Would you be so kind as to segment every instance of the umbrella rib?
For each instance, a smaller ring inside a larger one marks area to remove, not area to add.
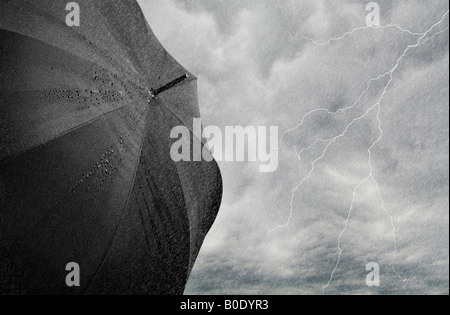
[[[168,106],[164,105],[163,105],[170,113],[171,114],[182,124],[184,125],[185,124],[179,116],[171,110]],[[204,144],[204,140],[203,139],[199,139],[194,133],[192,129],[192,127],[188,126],[186,126],[192,133],[194,137],[201,141],[202,143],[203,144]]]
[[[184,123],[179,116],[172,111],[169,107],[164,104],[163,103],[164,108],[166,108],[170,114],[176,118],[180,123],[184,125]],[[190,236],[190,240],[189,241],[191,248],[192,249],[193,244],[192,243],[191,236],[192,238],[191,229],[191,223],[190,225],[189,232]],[[182,185],[183,197],[184,195],[185,204],[187,204],[187,198],[185,190],[183,186]],[[190,270],[193,265],[192,263],[193,257],[191,257],[191,253],[190,251],[189,264],[189,268]],[[198,138],[188,126],[194,137]],[[180,84],[183,84],[193,81],[193,80],[189,81],[185,81]],[[178,173],[177,174],[177,175],[181,183],[181,179]],[[188,277],[190,273],[190,272],[188,269]],[[202,141],[202,139],[198,139],[201,141]],[[203,141],[202,144],[204,145]]]
[[[91,281],[85,290],[83,295],[87,295],[87,293],[96,279],[107,257],[107,255],[113,243],[119,229],[121,223],[123,219],[131,197],[134,185],[137,175],[138,168],[140,163],[143,148],[143,144],[146,136],[146,130],[148,119],[146,119],[144,126],[142,140],[141,138],[139,149],[138,160],[135,167],[130,187],[127,196],[126,201],[121,213],[119,221],[118,221],[114,232],[112,236],[104,253],[96,271],[93,276]]]
[[[85,122],[77,126],[63,132],[46,141],[37,144],[28,148],[21,152],[19,152],[7,158],[3,161],[0,161],[0,164],[7,164],[8,162],[21,156],[27,152],[34,150],[51,142],[56,140],[61,137],[65,136],[86,126],[87,125],[97,121],[108,115],[118,111],[126,107],[128,105],[124,105],[120,107],[112,110],[92,119]]]
[[[73,51],[64,49],[61,47],[40,38],[36,38],[17,30],[13,30],[5,27],[0,27],[0,28],[8,32],[20,35],[43,43],[60,50],[65,53],[69,54],[74,57],[84,61],[90,64],[89,69],[83,73],[86,73],[95,65],[108,72],[124,80],[124,82],[134,82],[135,85],[140,88],[146,88],[146,85],[141,82],[146,80],[140,74],[132,73],[128,70],[116,63],[112,66],[117,66],[119,71],[113,71],[112,68],[108,68],[104,67],[104,65],[93,62],[93,60],[88,57],[81,55],[77,54]],[[102,53],[104,53],[100,49],[96,47]],[[99,56],[103,58],[105,56]],[[79,34],[78,32],[74,34]]]

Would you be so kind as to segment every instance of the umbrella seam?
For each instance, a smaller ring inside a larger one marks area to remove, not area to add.
[[[120,107],[110,111],[92,119],[72,128],[57,135],[53,136],[53,138],[35,145],[28,148],[23,151],[13,155],[2,161],[0,161],[0,165],[4,165],[9,163],[10,161],[19,157],[30,151],[34,150],[38,148],[46,145],[54,141],[58,140],[58,139],[78,130],[103,118],[124,108],[130,104],[127,104]]]
[[[143,130],[143,136],[140,143],[138,159],[136,164],[131,183],[130,187],[128,192],[126,201],[121,213],[120,218],[117,224],[114,232],[107,247],[101,260],[96,271],[93,276],[91,281],[82,295],[87,295],[87,293],[95,281],[99,273],[102,268],[105,261],[119,229],[121,223],[123,219],[131,197],[138,170],[142,155],[143,145],[146,135],[146,130],[148,119],[146,119]]]

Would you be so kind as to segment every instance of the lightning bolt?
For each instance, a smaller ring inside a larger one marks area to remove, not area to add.
[[[290,31],[288,33],[292,39],[305,39],[309,41],[318,46],[325,46],[329,45],[333,42],[339,41],[344,39],[358,32],[369,30],[381,30],[393,28],[413,36],[421,36],[425,33],[418,33],[412,32],[401,27],[395,24],[388,24],[390,25],[378,26],[370,26],[360,27],[356,28],[351,31],[344,33],[342,36],[331,38],[324,42],[319,42],[310,37],[306,36],[302,36],[298,37],[294,36]]]
[[[391,29],[395,29],[413,36],[418,37],[415,43],[407,46],[392,68],[388,71],[368,81],[366,88],[352,105],[333,112],[325,108],[314,109],[306,114],[298,125],[284,132],[281,138],[283,144],[285,136],[303,126],[307,118],[316,113],[323,112],[331,116],[344,112],[357,106],[370,89],[372,84],[379,81],[383,78],[390,77],[384,88],[377,102],[362,115],[353,119],[346,127],[343,132],[334,138],[326,139],[316,138],[314,143],[308,147],[299,151],[296,147],[296,152],[300,161],[302,154],[309,151],[318,143],[327,143],[320,156],[312,162],[311,168],[306,177],[302,178],[298,185],[292,191],[290,205],[290,212],[286,224],[280,225],[268,232],[272,233],[280,229],[288,227],[293,217],[294,209],[294,201],[296,194],[309,179],[313,176],[317,163],[323,159],[332,145],[345,136],[350,128],[358,121],[363,119],[369,115],[372,111],[376,110],[376,117],[379,134],[378,138],[372,144],[368,150],[368,160],[369,172],[368,176],[355,187],[350,207],[348,210],[343,229],[338,237],[338,258],[329,280],[322,290],[324,294],[332,282],[339,267],[343,252],[341,245],[342,239],[348,228],[350,220],[354,210],[354,205],[358,192],[363,185],[370,181],[375,185],[376,191],[381,204],[381,207],[390,220],[392,228],[392,236],[394,244],[394,253],[392,258],[391,267],[396,275],[401,278],[395,268],[395,262],[398,250],[395,221],[392,215],[385,205],[385,202],[382,196],[379,185],[374,176],[374,170],[372,162],[373,154],[373,150],[381,141],[384,135],[382,127],[381,112],[381,104],[394,79],[394,75],[399,67],[401,62],[410,50],[423,45],[437,36],[449,30],[448,25],[444,30],[433,33],[433,30],[444,22],[450,11],[447,11],[438,22],[434,24],[424,33],[416,33],[405,29],[395,24],[391,24],[377,27],[370,26],[357,28],[351,31],[345,33],[341,36],[332,38],[324,42],[318,42],[311,38],[306,36],[296,37],[289,33],[292,39],[305,39],[319,46],[327,46],[334,42],[342,40],[358,32],[374,29],[376,30]]]

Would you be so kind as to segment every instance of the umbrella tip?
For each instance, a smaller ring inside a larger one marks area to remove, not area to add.
[[[149,92],[148,90],[149,96],[150,94],[151,99],[157,99],[156,90],[152,88],[151,88]],[[150,104],[150,99],[149,102]]]

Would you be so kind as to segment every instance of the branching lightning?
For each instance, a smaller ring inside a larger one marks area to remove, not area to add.
[[[424,34],[422,33],[415,33],[408,30],[406,30],[399,26],[395,24],[388,24],[390,25],[378,26],[370,26],[360,27],[353,30],[345,33],[341,36],[333,38],[331,38],[324,42],[319,42],[315,40],[310,37],[304,36],[297,37],[292,35],[293,34],[289,32],[291,39],[304,39],[308,40],[316,45],[321,46],[325,46],[329,45],[333,42],[342,40],[358,32],[369,30],[381,30],[385,29],[394,28],[402,32],[407,33],[413,36],[421,36]]]
[[[339,37],[332,38],[324,42],[318,42],[311,38],[306,36],[296,37],[289,33],[292,39],[305,39],[319,46],[327,46],[334,42],[342,40],[358,32],[370,30],[396,29],[402,32],[410,35],[416,37],[414,44],[408,45],[390,70],[376,77],[370,79],[367,83],[366,88],[358,98],[352,105],[333,112],[325,108],[314,109],[306,114],[298,125],[284,132],[281,139],[283,144],[285,136],[297,130],[304,125],[305,121],[314,113],[323,112],[331,116],[337,115],[338,113],[345,112],[357,106],[368,92],[373,83],[378,82],[384,78],[389,78],[382,91],[381,95],[375,104],[367,110],[364,114],[353,119],[338,136],[328,139],[317,138],[310,146],[301,150],[295,149],[299,159],[301,159],[303,154],[309,151],[319,143],[327,144],[326,145],[320,156],[312,162],[311,168],[306,177],[302,178],[297,186],[292,190],[289,216],[286,224],[280,225],[268,232],[272,233],[280,229],[288,227],[293,217],[295,207],[294,202],[297,193],[302,187],[313,175],[315,171],[317,163],[321,161],[326,155],[330,147],[340,139],[344,137],[352,126],[357,122],[368,116],[371,112],[376,110],[376,118],[379,135],[367,151],[369,171],[368,176],[355,187],[351,204],[348,210],[344,227],[338,237],[338,257],[337,262],[328,282],[323,288],[324,295],[326,290],[331,284],[340,265],[343,252],[341,247],[342,239],[348,228],[351,217],[354,210],[355,201],[359,190],[366,183],[370,181],[375,185],[378,199],[379,198],[381,207],[385,213],[389,218],[392,229],[392,236],[394,244],[394,253],[392,259],[391,266],[395,274],[400,277],[395,268],[395,262],[397,254],[397,241],[395,220],[390,212],[385,206],[385,202],[382,196],[379,185],[375,178],[373,165],[372,161],[374,148],[380,143],[384,135],[382,127],[382,121],[380,117],[382,109],[381,104],[394,79],[394,75],[399,67],[402,61],[410,50],[423,45],[437,36],[449,30],[448,25],[444,30],[438,31],[433,31],[444,22],[450,11],[447,11],[438,22],[433,25],[424,33],[417,33],[406,30],[396,24],[392,24],[376,27],[360,27],[346,33]]]

